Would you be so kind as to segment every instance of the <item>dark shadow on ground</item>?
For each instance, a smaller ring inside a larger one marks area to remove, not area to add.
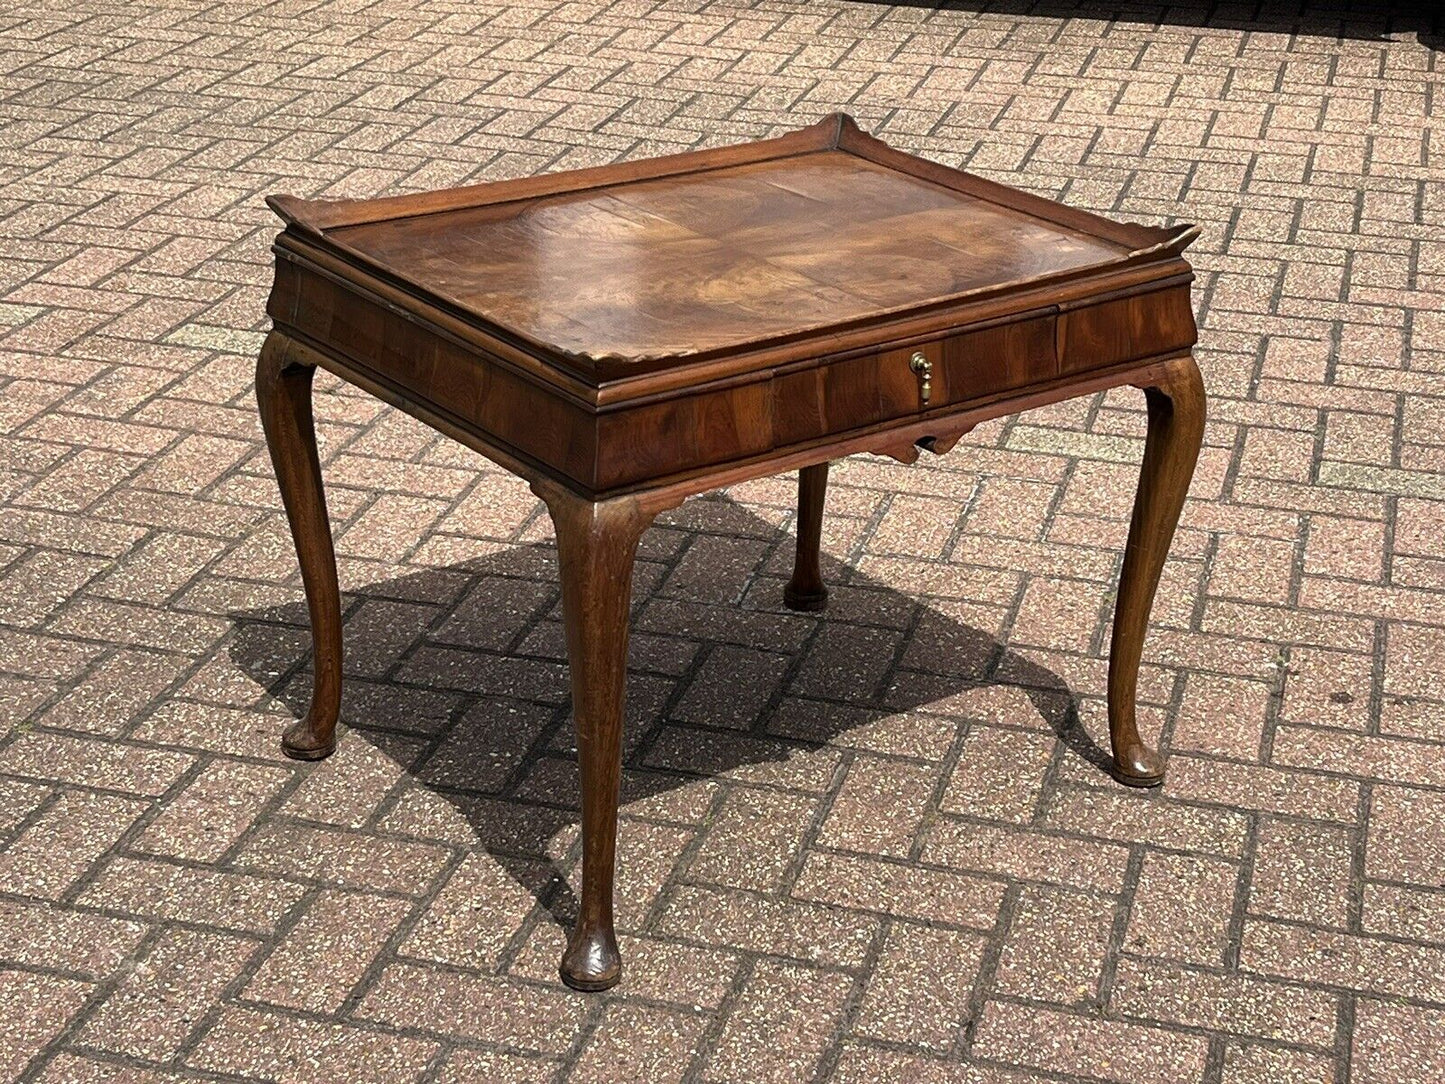
[[[793,536],[727,499],[699,499],[652,529],[644,538],[635,587],[623,802],[636,803],[750,764],[778,768],[794,753],[819,749],[846,732],[982,685],[1010,685],[1022,690],[1069,751],[1104,770],[1108,758],[1080,724],[1076,697],[1057,675],[1003,646],[987,633],[882,583],[825,557],[824,572],[833,589],[828,612],[798,615],[781,608],[781,588],[790,563]],[[443,796],[466,816],[481,844],[565,926],[577,907],[562,870],[547,854],[549,840],[578,821],[575,767],[554,552],[549,544],[503,547],[491,556],[367,585],[346,597],[346,687],[342,719],[345,726],[404,766],[414,783]],[[310,683],[306,609],[299,603],[235,612],[231,655],[240,668],[300,716],[308,705]]]
[[[1114,21],[1132,25],[1163,25],[1378,41],[1412,35],[1429,48],[1438,50],[1445,39],[1445,20],[1439,0],[1407,0],[1400,2],[1357,0],[1327,0],[1323,4],[1307,0],[1216,2],[1205,0],[1159,3],[1137,0],[1123,3],[1102,0],[898,0],[894,6],[1056,19],[1077,18]],[[880,0],[853,0],[860,5],[888,6]]]

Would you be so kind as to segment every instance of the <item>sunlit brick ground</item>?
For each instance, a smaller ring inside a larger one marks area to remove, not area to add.
[[[66,2],[25,1],[0,13],[0,949],[0,1078],[49,1081],[810,1081],[1008,1084],[1099,1079],[1129,1084],[1424,1084],[1445,1078],[1445,261],[1441,37],[1419,13],[1292,16],[1285,0],[1257,24],[1177,6],[1110,23],[1058,1],[930,8],[819,2]],[[628,972],[619,990],[592,998],[564,991],[554,971],[577,872],[573,770],[550,525],[526,487],[417,424],[327,379],[316,398],[348,614],[347,735],[333,760],[309,767],[279,758],[276,735],[306,702],[304,606],[249,386],[269,281],[270,191],[370,197],[772,135],[841,107],[896,145],[1116,217],[1202,223],[1196,298],[1212,421],[1146,646],[1144,722],[1173,758],[1162,793],[1126,792],[1095,767],[1110,606],[1141,444],[1141,397],[1123,391],[980,427],[946,458],[911,466],[860,458],[835,469],[825,540],[834,605],[822,620],[779,609],[791,548],[793,481],[782,477],[686,505],[648,534],[638,575],[620,893]]]

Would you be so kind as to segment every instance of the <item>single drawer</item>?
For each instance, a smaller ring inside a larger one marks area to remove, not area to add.
[[[856,429],[1028,386],[1058,376],[1055,316],[1047,315],[817,365],[776,376],[773,382],[774,433],[779,446]]]
[[[1161,290],[1072,307],[1060,314],[1059,336],[1060,374],[1071,375],[1124,362],[1177,353],[1191,348],[1198,339],[1189,283]]]

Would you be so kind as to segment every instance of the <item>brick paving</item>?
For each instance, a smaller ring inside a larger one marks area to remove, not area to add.
[[[0,14],[0,704],[0,1077],[31,1081],[803,1081],[1412,1084],[1445,1078],[1445,250],[1441,34],[1426,5],[1220,15],[1181,4],[1111,21],[1068,3],[888,7],[839,0],[167,3],[23,3]],[[1173,757],[1161,793],[1124,791],[1098,770],[1107,625],[1143,430],[1140,396],[1123,391],[980,427],[949,456],[910,467],[859,457],[835,469],[824,542],[835,601],[824,619],[781,611],[794,493],[790,478],[751,483],[671,513],[645,538],[638,578],[619,901],[628,972],[618,991],[590,998],[563,990],[554,973],[577,871],[577,811],[550,525],[526,488],[440,436],[327,378],[316,399],[347,611],[346,734],[335,758],[310,767],[281,759],[276,738],[308,689],[304,604],[249,388],[269,281],[267,192],[368,196],[596,163],[772,134],[841,107],[897,145],[1107,214],[1204,225],[1194,255],[1211,423],[1146,647],[1142,720]]]

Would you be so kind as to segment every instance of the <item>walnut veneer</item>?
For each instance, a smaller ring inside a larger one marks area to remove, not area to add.
[[[332,751],[340,698],[341,627],[336,574],[311,417],[310,376],[318,365],[375,394],[528,478],[556,524],[583,793],[582,911],[562,963],[562,978],[579,989],[605,989],[621,975],[611,907],[631,575],[638,540],[656,514],[705,489],[790,469],[800,469],[797,567],[784,599],[794,609],[821,609],[827,600],[817,561],[829,461],[864,450],[913,461],[921,448],[943,453],[979,421],[1128,383],[1145,389],[1150,427],[1118,595],[1108,683],[1114,777],[1130,785],[1157,785],[1164,765],[1136,732],[1135,685],[1150,606],[1203,436],[1204,394],[1193,358],[1192,271],[1180,254],[1198,231],[1120,224],[892,150],[837,114],[779,140],[421,195],[363,201],[269,200],[285,221],[257,382],[260,410],[301,562],[313,626],[316,684],[311,710],[283,738],[290,756],[318,759]]]

